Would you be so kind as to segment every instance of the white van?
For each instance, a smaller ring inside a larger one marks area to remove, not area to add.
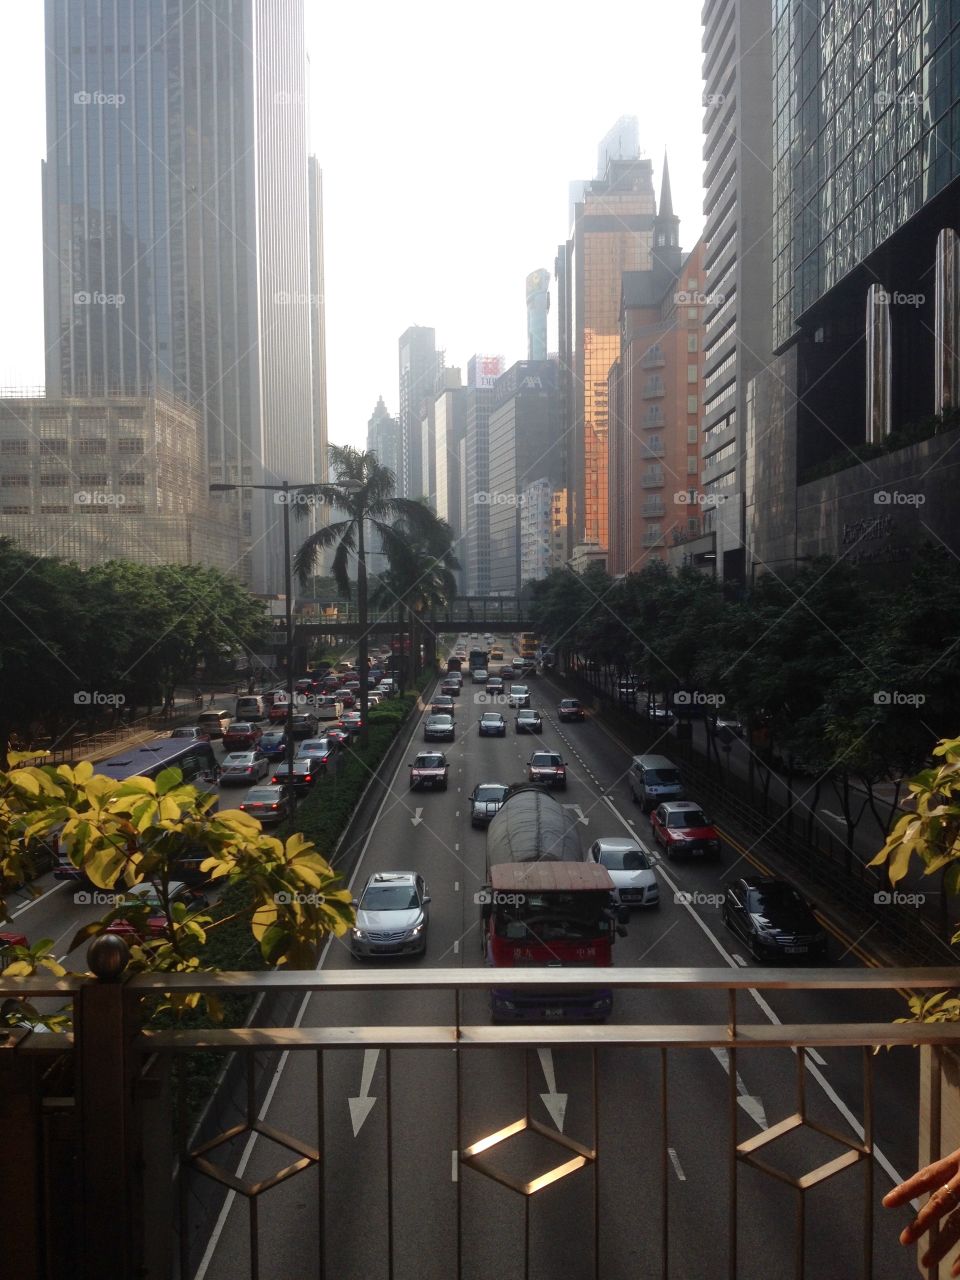
[[[343,703],[331,695],[317,695],[311,702],[311,710],[319,721],[330,721],[339,720],[343,712]]]
[[[664,756],[651,754],[633,756],[629,773],[630,787],[634,801],[640,804],[644,812],[648,812],[664,801],[681,800],[686,798],[681,775],[676,766]]]
[[[235,720],[257,722],[267,718],[267,709],[263,698],[258,695],[240,696],[236,701]]]

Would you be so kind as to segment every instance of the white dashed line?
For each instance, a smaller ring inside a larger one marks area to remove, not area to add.
[[[680,1164],[676,1151],[672,1148],[668,1148],[668,1153],[675,1172],[679,1181],[685,1181],[686,1177]]]
[[[458,1180],[459,1160],[459,1154],[457,1149],[453,1149],[451,1153],[451,1179],[455,1184]]]

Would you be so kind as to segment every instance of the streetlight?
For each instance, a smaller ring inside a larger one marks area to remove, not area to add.
[[[210,492],[224,492],[242,489],[252,489],[283,493],[283,525],[286,639],[285,647],[287,708],[285,725],[287,777],[291,816],[296,811],[296,796],[293,765],[294,755],[292,730],[294,699],[292,613],[292,576],[290,550],[289,511],[290,484],[285,479],[281,484],[225,483],[213,483],[209,485]],[[295,486],[295,489],[306,488],[311,486]]]

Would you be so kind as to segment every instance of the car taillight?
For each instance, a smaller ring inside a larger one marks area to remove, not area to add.
[[[279,806],[276,802],[272,802],[270,806],[272,810],[273,809],[276,810]]]

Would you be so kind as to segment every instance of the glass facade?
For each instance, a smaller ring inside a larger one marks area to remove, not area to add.
[[[252,0],[218,0],[198,6],[183,0],[46,0],[47,159],[44,168],[44,253],[47,389],[53,395],[169,393],[202,411],[210,480],[230,482],[313,481],[317,457],[318,392],[313,363],[322,357],[321,310],[314,295],[318,274],[316,214],[311,228],[311,194],[307,152],[306,75],[303,0],[258,5]],[[282,525],[268,495],[229,495],[220,504],[220,519],[235,530],[238,574],[259,590],[276,590],[282,582]]]
[[[960,81],[960,6],[953,0],[850,0],[811,5],[804,0],[774,0],[774,327],[777,346],[789,340],[797,319],[960,174],[960,112],[956,106]]]
[[[415,499],[424,495],[423,476],[422,423],[427,403],[432,401],[437,387],[438,377],[443,367],[443,353],[438,353],[435,344],[435,329],[413,325],[399,339],[399,399],[400,453],[397,491],[399,495]]]
[[[605,177],[587,185],[581,202],[575,206],[573,245],[573,270],[574,396],[576,452],[573,483],[577,491],[577,521],[585,540],[606,547],[608,532],[608,372],[619,356],[621,277],[624,272],[650,269],[656,204],[650,159],[611,161]]]

